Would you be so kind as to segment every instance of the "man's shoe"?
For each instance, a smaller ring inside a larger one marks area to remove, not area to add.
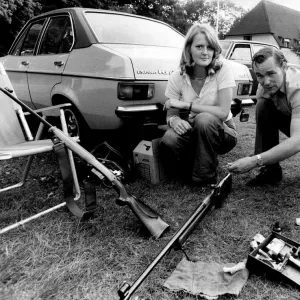
[[[273,185],[278,184],[282,179],[282,170],[280,165],[271,165],[269,166],[265,166],[261,168],[257,176],[246,183],[247,186],[254,186]]]

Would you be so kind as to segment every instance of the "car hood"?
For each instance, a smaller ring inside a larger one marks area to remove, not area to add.
[[[104,46],[114,50],[115,51],[130,58],[133,66],[134,75],[136,79],[141,80],[167,80],[169,76],[179,65],[182,48],[161,47],[141,45],[128,45],[110,44],[106,44],[102,46]]]
[[[252,81],[252,77],[250,72],[247,66],[244,65],[240,63],[229,60],[228,61],[232,67],[235,79],[236,80],[240,81],[241,80],[248,80]]]

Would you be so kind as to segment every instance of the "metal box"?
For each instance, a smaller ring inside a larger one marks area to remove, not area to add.
[[[143,178],[150,181],[152,184],[156,184],[160,182],[165,177],[165,173],[161,163],[160,162],[158,147],[159,142],[161,138],[158,138],[151,141],[142,140],[136,147],[133,151],[133,158],[135,169],[138,175]]]
[[[300,246],[299,243],[288,238],[276,232],[272,231],[272,233],[254,250],[248,255],[246,266],[249,271],[258,275],[264,275],[269,278],[274,280],[288,283],[294,286],[300,287],[300,267],[296,266],[295,264],[288,260],[285,267],[281,270],[277,270],[268,263],[260,260],[255,257],[259,254],[260,249],[267,252],[267,246],[275,237],[285,242],[286,246],[295,247],[297,250]],[[296,259],[298,260],[300,265],[300,259]]]

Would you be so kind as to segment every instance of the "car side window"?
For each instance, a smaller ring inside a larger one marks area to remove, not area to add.
[[[251,52],[250,45],[246,45],[240,44],[242,45],[235,45],[235,47],[230,57],[231,60],[247,61],[251,61]]]
[[[15,47],[14,48],[11,53],[11,55],[19,56],[20,55],[22,56],[33,55],[34,53],[35,46],[39,36],[44,24],[45,20],[44,19],[36,22],[32,24],[19,40]]]
[[[37,54],[54,54],[65,53],[69,52],[73,44],[73,40],[74,36],[70,19],[68,16],[60,16],[51,18],[48,25],[42,40],[40,50]]]

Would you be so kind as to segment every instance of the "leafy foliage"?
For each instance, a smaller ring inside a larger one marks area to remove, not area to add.
[[[163,21],[174,27],[182,33],[185,34],[190,26],[196,22],[207,22],[216,28],[217,10],[217,1],[199,0],[189,0],[185,1],[177,0],[85,0],[8,0],[0,2],[0,23],[2,34],[2,38],[0,44],[0,54],[8,50],[13,41],[20,30],[27,21],[34,16],[51,10],[68,7],[84,7],[120,11],[145,16]],[[218,27],[221,39],[226,34],[233,24],[242,17],[246,13],[244,9],[234,4],[228,0],[220,0],[219,21]]]
[[[296,46],[293,46],[295,47],[291,48],[294,53],[299,57],[300,57],[300,45]]]
[[[201,1],[189,0],[186,4],[185,8],[187,13],[187,21],[191,24],[196,22],[205,23],[210,23],[215,29],[217,24],[217,0],[211,1]],[[241,17],[247,12],[241,7],[236,5],[229,0],[221,0],[219,3],[219,22],[218,26],[219,36],[221,39],[227,33],[235,22],[241,19]]]
[[[9,46],[11,45],[17,34],[26,22],[29,19],[36,15],[40,12],[41,6],[38,1],[28,0],[10,0],[6,1],[0,1],[0,20],[1,36],[0,53],[8,50]]]

